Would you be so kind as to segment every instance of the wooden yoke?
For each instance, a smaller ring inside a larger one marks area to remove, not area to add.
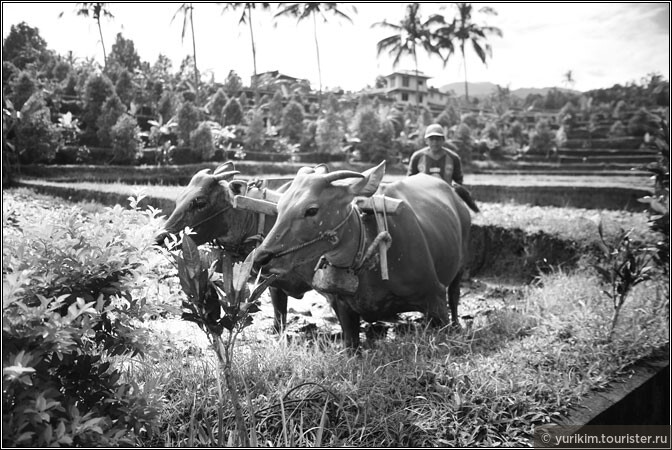
[[[390,243],[386,215],[396,215],[402,201],[400,200],[383,196],[375,196],[371,197],[355,197],[354,204],[362,211],[368,214],[373,213],[376,220],[378,232],[378,248],[380,256],[381,276],[383,280],[389,280],[387,253]],[[272,215],[277,216],[277,202],[282,195],[274,191],[264,189],[263,196],[265,200],[252,198],[242,195],[235,196],[233,202],[233,207],[239,209],[246,210],[266,215]],[[381,240],[381,235],[386,237]]]

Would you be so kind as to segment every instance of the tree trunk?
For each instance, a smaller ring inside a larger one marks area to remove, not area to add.
[[[101,42],[101,45],[103,49],[104,65],[104,66],[105,71],[107,67],[106,56],[106,52],[103,37],[102,30],[100,22],[100,20],[98,17],[97,23],[98,25]]]
[[[322,89],[321,68],[319,49],[317,34],[316,16],[314,11],[313,13],[314,27],[314,37],[316,49],[317,58],[318,72],[319,86],[319,90],[318,101],[321,99]]]
[[[194,76],[196,96],[196,101],[198,104],[199,90],[199,75],[197,67],[196,51],[195,38],[195,33],[193,23],[193,5],[190,5],[190,21],[192,36],[192,43],[194,62]]]
[[[464,51],[464,47],[462,44],[461,49],[461,50],[463,58],[464,67],[465,85],[465,95],[467,104],[469,104],[468,84],[467,79],[467,67],[466,56]]]
[[[249,4],[249,2],[246,7],[247,7],[248,11],[248,17],[250,30],[251,40],[253,59],[253,73],[255,77],[255,81],[256,79],[257,72],[256,57],[256,51],[253,31],[252,18],[252,10]]]

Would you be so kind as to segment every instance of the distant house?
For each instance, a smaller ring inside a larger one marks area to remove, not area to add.
[[[422,105],[434,109],[443,110],[450,96],[441,92],[436,88],[428,86],[427,81],[432,78],[427,76],[420,71],[416,74],[415,70],[404,70],[394,72],[384,77],[387,86],[383,89],[386,95],[397,102],[415,105]]]
[[[302,79],[283,74],[276,70],[274,71],[269,71],[254,75],[251,76],[251,86],[260,86],[264,87],[275,86],[280,86],[284,85],[288,87],[296,83],[306,84],[310,88],[310,82],[306,79]]]

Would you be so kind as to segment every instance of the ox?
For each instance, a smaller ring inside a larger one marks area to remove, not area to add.
[[[274,224],[275,216],[266,216],[262,220],[260,215],[252,212],[233,208],[233,200],[235,195],[261,195],[260,189],[248,189],[247,182],[232,179],[237,172],[230,161],[210,173],[210,169],[204,169],[195,174],[176,200],[175,209],[155,238],[157,245],[163,245],[169,234],[177,234],[186,227],[192,228],[195,234],[191,236],[198,246],[214,240],[227,254],[236,259],[244,259],[252,251]],[[284,274],[273,282],[269,289],[274,312],[274,327],[278,332],[286,327],[287,303],[288,295],[297,298],[302,298],[304,293],[312,289],[310,284],[317,258],[309,264],[297,266],[293,271]],[[279,191],[288,187],[283,185]]]
[[[419,311],[438,324],[450,323],[446,302],[446,285],[453,325],[459,326],[457,311],[460,292],[460,278],[466,258],[471,218],[469,211],[454,189],[443,180],[424,174],[418,174],[390,184],[380,184],[385,170],[384,162],[362,173],[345,170],[328,173],[322,168],[302,168],[278,203],[278,219],[257,251],[255,262],[265,270],[282,276],[304,263],[323,255],[328,264],[349,272],[358,278],[354,294],[340,293],[329,298],[342,327],[345,345],[350,348],[359,348],[360,317],[369,322],[394,318],[400,312]],[[370,196],[380,194],[403,201],[396,214],[387,218],[392,243],[387,256],[389,263],[389,280],[382,280],[379,265],[359,262],[363,250],[377,233],[376,220],[369,214],[360,214],[353,202],[355,196]]]

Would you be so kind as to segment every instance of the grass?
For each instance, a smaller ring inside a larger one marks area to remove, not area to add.
[[[588,394],[632,373],[634,363],[665,345],[669,349],[669,291],[664,295],[659,288],[669,280],[659,280],[638,284],[623,308],[613,341],[608,340],[612,311],[611,301],[603,295],[597,277],[584,267],[576,272],[555,271],[541,276],[506,305],[465,324],[460,332],[428,327],[419,322],[399,326],[385,340],[367,341],[361,355],[352,356],[342,351],[341,344],[325,337],[288,339],[246,330],[235,350],[236,372],[251,442],[266,446],[529,446],[534,427],[565,415]],[[152,351],[144,358],[119,358],[125,377],[135,382],[161,404],[159,426],[145,435],[139,446],[211,446],[221,440],[234,446],[232,410],[226,409],[221,428],[218,423],[218,400],[215,356],[189,340],[180,342],[157,330]],[[563,224],[580,223],[579,216],[588,219],[596,212],[556,208],[526,208],[515,205],[489,205],[475,220],[500,220],[529,230],[556,227],[558,233],[578,233],[581,225],[568,231],[555,221],[563,218]],[[71,204],[23,189],[11,191],[16,208],[31,210],[47,207],[72,208]],[[179,304],[174,287],[178,280],[171,276],[146,287],[147,301]],[[636,214],[613,212],[620,221],[640,220]],[[99,206],[90,203],[84,209],[94,213]]]
[[[251,341],[237,349],[236,358],[240,392],[246,392],[248,425],[260,444],[305,446],[346,446],[459,446],[528,445],[535,427],[567,414],[589,391],[604,389],[610,382],[629,375],[633,363],[669,343],[669,302],[661,301],[654,282],[638,286],[619,322],[615,341],[607,341],[612,309],[595,277],[584,271],[575,273],[557,272],[542,276],[536,284],[525,287],[521,299],[491,313],[483,323],[467,325],[461,332],[453,333],[417,324],[391,338],[370,343],[359,357],[342,352],[340,345],[320,337],[316,341],[277,339],[271,336],[266,341]],[[197,358],[172,352],[172,356],[157,358],[157,366],[136,364],[127,376],[161,387],[166,394],[163,424],[155,439],[142,445],[189,444],[194,427],[201,427],[200,443],[211,442],[204,430],[213,428],[216,420],[215,364],[207,363],[210,357]],[[227,427],[233,427],[232,415],[226,421]]]

